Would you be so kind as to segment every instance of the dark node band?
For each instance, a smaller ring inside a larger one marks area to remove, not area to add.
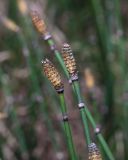
[[[63,120],[64,122],[68,121],[68,117],[66,113],[64,116],[63,114]]]
[[[82,102],[78,104],[79,109],[80,109],[84,108],[85,104]]]
[[[99,127],[96,127],[94,131],[96,135],[100,133],[100,131],[101,131]]]
[[[70,79],[73,83],[73,81],[78,81],[78,73],[74,73],[76,74],[72,74]]]
[[[51,34],[48,32],[43,35],[42,36],[44,40],[48,40],[52,38]]]
[[[61,89],[56,89],[57,93],[60,94],[64,92],[64,88],[59,88]]]

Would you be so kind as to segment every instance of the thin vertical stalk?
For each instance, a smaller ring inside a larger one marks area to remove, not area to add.
[[[55,56],[59,62],[61,66],[64,71],[65,74],[69,79],[69,75],[67,70],[65,66],[62,58],[59,52],[56,48],[56,46],[52,37],[50,33],[46,34],[46,35],[44,34],[46,30],[44,30],[41,36],[42,36],[44,40],[46,40],[52,52],[53,51],[55,55]],[[101,135],[103,141],[102,143],[101,139],[99,138],[98,139],[103,146],[103,147],[110,160],[114,160],[114,158],[108,146],[101,134],[102,133],[100,133],[96,134],[98,138],[99,137],[98,135]],[[95,131],[96,129],[96,125],[92,115],[91,114],[87,107],[88,106],[83,107],[85,108],[84,111],[87,114],[84,114],[88,116],[87,117],[91,123]],[[78,100],[81,100],[81,98],[80,94],[76,94],[76,91],[75,93],[78,98]],[[75,87],[76,90],[78,90],[79,85],[76,86],[78,87]],[[89,138],[90,140],[89,135],[88,138],[88,143],[90,143],[90,142]],[[74,88],[72,84],[73,89],[74,91]],[[104,144],[105,144],[107,145],[104,145],[103,144],[104,141]],[[36,30],[38,30],[39,33],[39,29]],[[37,24],[36,27],[37,28]],[[88,135],[88,133],[86,134]],[[40,22],[40,19],[39,20]],[[82,115],[83,117],[83,114]]]
[[[80,109],[80,114],[83,124],[85,138],[87,141],[88,146],[91,142],[91,140],[89,130],[87,121],[85,113],[86,112],[82,109]],[[69,76],[69,75],[66,68],[61,56],[58,50],[55,49],[54,52],[56,57],[60,63],[61,66],[65,73],[68,78]],[[78,98],[78,101],[80,104],[81,100],[80,93],[77,86],[76,88],[74,83],[74,88]],[[55,44],[53,40],[54,39],[48,39],[48,43],[51,49],[52,48],[54,48],[52,47],[56,45]]]
[[[100,61],[103,67],[98,69],[102,70],[101,71],[103,76],[103,78],[105,85],[105,99],[106,107],[108,107],[108,113],[104,119],[105,119],[106,123],[112,121],[113,120],[113,116],[114,96],[114,76],[110,67],[111,67],[111,64],[109,60],[109,55],[110,57],[113,53],[111,52],[113,51],[112,48],[111,38],[110,40],[111,35],[109,34],[108,30],[104,17],[104,13],[103,9],[101,5],[101,0],[91,0],[90,3],[91,3],[91,7],[93,11],[93,15],[95,19],[96,28],[97,30],[98,40],[101,52],[99,61]],[[107,118],[109,114],[109,121]],[[111,125],[114,123],[110,123]],[[111,127],[110,124],[109,126]]]
[[[76,153],[75,148],[73,142],[71,130],[68,120],[67,114],[66,103],[65,105],[64,94],[62,93],[60,94],[59,95],[61,106],[61,110],[63,117],[63,121],[65,133],[67,141],[69,152],[72,160],[77,160],[78,159]]]
[[[118,89],[118,93],[122,95],[124,95],[127,90],[128,90],[127,79],[128,74],[127,73],[126,52],[124,44],[123,30],[122,27],[121,10],[120,5],[121,7],[121,1],[119,0],[113,0],[114,9],[114,13],[116,26],[117,31],[116,32],[117,39],[116,44],[116,48],[119,59],[120,71],[121,71],[120,76],[121,83],[123,83],[122,87],[119,87]],[[122,104],[119,105],[122,105],[123,103],[123,118],[122,127],[123,131],[124,145],[124,159],[128,159],[128,151],[127,153],[128,147],[128,142],[127,133],[128,135],[127,128],[127,121],[128,105],[127,100],[122,100]]]
[[[99,132],[95,134],[97,135],[96,136],[104,150],[106,154],[110,160],[115,160],[115,158],[114,158],[112,153],[109,148],[109,147],[106,142],[104,138],[100,132]],[[95,130],[96,133],[96,129],[98,129],[94,119],[93,118],[91,114],[86,105],[85,105],[84,109],[89,120]]]
[[[109,158],[110,160],[114,160],[114,158],[108,146],[101,133],[97,133],[99,134],[96,134],[98,139],[102,146],[106,154]],[[83,107],[84,113],[86,116],[87,116],[91,123],[94,129],[98,128],[97,127],[95,122],[89,110],[88,109],[87,105],[85,103],[84,105],[84,109]],[[81,98],[79,85],[78,81],[74,81],[73,83],[74,89],[75,87],[76,94],[78,98],[79,102],[82,102],[82,98]]]
[[[52,51],[56,54],[55,55],[59,62],[67,77],[69,77],[67,70],[62,59],[61,55],[57,49],[56,50],[56,46],[54,40],[51,38],[47,40],[48,44],[51,49],[51,50],[54,50]],[[52,49],[52,48],[53,48],[54,49]]]
[[[110,160],[114,160],[114,158],[106,142],[101,133],[100,133],[96,134],[96,135],[103,148],[105,152],[109,158]],[[87,117],[92,125],[95,131],[96,127],[96,124],[94,119],[87,107],[86,105],[84,108],[84,112],[85,112]],[[57,55],[55,54],[57,59],[61,65],[64,71],[64,72],[67,76],[68,77],[69,77],[68,73],[64,64],[63,62],[62,64],[63,61],[61,56],[58,54],[60,54],[57,50]],[[78,94],[79,98],[80,101],[81,99],[80,94]],[[78,85],[77,84],[76,91],[78,89]],[[73,89],[74,91],[74,88],[72,85]],[[101,136],[102,138],[103,139],[100,138]],[[51,45],[50,48],[52,47]],[[55,50],[54,51],[55,53]],[[89,141],[88,142],[89,144]]]
[[[114,158],[106,142],[101,133],[100,133],[96,134],[96,135],[103,148],[105,152],[108,156],[110,160],[114,160]],[[59,51],[58,51],[54,48],[55,49],[51,49],[55,54],[55,55],[61,66],[64,71],[65,75],[69,78],[69,75],[67,71],[61,56],[60,55]],[[92,125],[94,129],[95,130],[96,130],[96,126],[97,127],[94,119],[87,107],[86,105],[84,108],[84,112],[85,112],[87,117]],[[49,43],[48,43],[50,47],[51,48],[52,48],[54,44],[55,47],[55,44],[53,40],[52,39],[52,44],[51,42]],[[81,100],[80,94],[77,96],[79,96],[79,100]],[[72,84],[73,89],[74,91],[74,88]],[[101,138],[98,137],[102,137],[102,141]],[[78,87],[75,88],[78,89]]]
[[[94,1],[96,0],[92,0],[90,1],[93,12],[95,17],[95,21],[97,29],[99,40],[102,46],[101,46],[104,52],[101,54],[107,54],[105,53],[110,51],[111,44],[110,46],[109,44],[109,37],[108,32],[104,18],[103,9],[101,5],[101,4],[100,0]]]
[[[85,137],[87,141],[88,146],[91,142],[90,134],[87,120],[86,115],[86,113],[84,107],[83,107],[81,108],[80,109],[80,113],[83,124],[84,131]],[[73,83],[75,93],[76,93],[78,103],[79,105],[82,101],[80,93],[80,89],[79,88],[78,83],[79,82],[75,81]]]
[[[89,131],[87,120],[85,112],[83,109],[80,109],[80,113],[83,124],[84,132],[87,142],[87,145],[91,144],[90,132]]]

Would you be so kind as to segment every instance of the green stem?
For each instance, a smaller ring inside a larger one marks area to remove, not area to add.
[[[117,31],[122,33],[122,35],[118,35],[118,40],[116,44],[117,49],[117,53],[119,57],[119,63],[121,67],[121,72],[119,76],[120,76],[121,80],[122,81],[124,85],[121,86],[123,87],[119,87],[119,89],[118,93],[122,95],[124,95],[126,91],[127,93],[128,88],[127,81],[128,77],[127,76],[127,64],[126,51],[124,42],[122,22],[121,11],[120,5],[121,1],[119,0],[114,0],[115,11],[114,14],[115,12],[115,17],[117,25]],[[127,138],[128,132],[127,121],[128,109],[128,105],[127,100],[124,100],[123,98],[121,105],[123,104],[123,110],[122,108],[123,112],[122,127],[123,132],[124,148],[124,159],[128,159],[128,136]]]
[[[113,47],[111,41],[111,36],[108,31],[107,25],[104,16],[104,12],[103,8],[101,4],[101,0],[90,0],[91,6],[93,13],[93,14],[95,21],[96,28],[98,40],[99,45],[101,52],[100,51],[100,56],[99,60],[103,67],[100,67],[99,70],[101,71],[103,79],[105,86],[105,101],[109,116],[109,121],[108,120],[105,116],[104,118],[105,122],[110,124],[111,125],[106,125],[111,127],[107,128],[113,127],[112,125],[115,123],[109,123],[111,121],[113,121],[114,107],[114,83],[115,79],[113,78],[115,77],[111,69],[111,64],[108,58],[110,56],[112,56],[113,52]],[[109,134],[108,135],[109,137]]]
[[[71,130],[68,120],[64,120],[63,122],[64,126],[64,128],[67,140],[68,147],[70,155],[72,160],[77,160],[78,159],[76,153],[75,148],[73,142]],[[61,105],[61,111],[64,119],[64,116],[67,116],[67,113],[66,106],[64,98],[64,94],[62,93],[63,94],[59,94]]]
[[[104,150],[106,154],[109,158],[110,160],[114,160],[116,158],[114,158],[112,153],[109,148],[109,147],[106,142],[104,138],[101,133],[96,134],[97,137]],[[95,130],[97,126],[96,125],[95,121],[92,116],[90,112],[87,107],[86,105],[85,108],[84,107],[87,116],[92,125]]]
[[[110,160],[114,160],[114,158],[108,146],[101,133],[99,133],[98,132],[97,137],[103,148],[106,154],[109,158]],[[84,117],[83,118],[87,116],[87,117],[90,121],[94,129],[96,129],[96,124],[89,110],[88,109],[86,103],[83,109],[84,111]],[[80,93],[80,89],[78,81],[73,81],[73,85],[78,99],[80,103],[81,101],[82,103],[82,99]],[[88,132],[86,133],[87,135],[85,136],[88,136]]]
[[[89,130],[88,124],[86,116],[86,113],[84,108],[81,108],[80,111],[81,118],[83,123],[84,131],[87,142],[88,146],[91,142],[91,140]],[[77,97],[78,103],[81,103],[82,101],[81,95],[80,94],[80,90],[79,86],[78,81],[74,81],[73,84],[75,92]]]
[[[81,109],[80,108],[80,112],[83,123],[85,136],[87,141],[88,146],[91,142],[90,134],[88,125],[86,115],[84,109],[85,108]]]
[[[60,63],[61,66],[64,71],[64,72],[68,78],[69,76],[69,75],[66,68],[61,56],[61,55],[58,50],[55,49],[54,52],[56,57]],[[54,47],[55,45],[55,41],[54,43],[53,39],[48,39],[48,41],[47,41],[49,46],[50,46],[51,49],[53,45]]]
[[[115,160],[115,159],[112,154],[104,138],[100,132],[98,135],[97,133],[97,137],[100,143],[101,143],[104,150],[106,154],[110,160]]]
[[[109,158],[110,160],[114,160],[115,159],[112,154],[108,146],[101,133],[97,134],[97,137],[101,144],[106,154]],[[52,51],[54,52],[57,59],[61,65],[63,69],[65,74],[67,77],[68,79],[69,77],[69,75],[63,62],[62,57],[61,57],[59,52],[58,52],[56,49]],[[85,114],[89,120],[92,125],[95,130],[96,128],[96,124],[93,118],[93,117],[88,109],[86,105],[85,104],[84,111],[86,114]],[[79,85],[77,82],[75,85],[75,92],[77,92],[75,94],[77,95],[78,100],[81,102],[82,99],[81,99],[79,87]],[[49,46],[50,46],[51,49],[53,45],[54,47],[55,45],[55,44],[53,40],[54,39],[50,39],[47,41]],[[72,85],[74,91],[74,87],[73,87],[74,85]],[[88,144],[89,142],[89,137],[88,139]],[[79,94],[77,94],[76,94],[77,93],[78,92]]]

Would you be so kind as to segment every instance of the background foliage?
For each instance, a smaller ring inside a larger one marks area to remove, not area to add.
[[[49,57],[60,71],[65,85],[65,95],[68,106],[69,117],[72,127],[74,139],[80,158],[83,159],[87,158],[80,119],[77,108],[77,103],[73,99],[73,95],[67,80],[52,53],[46,44],[35,30],[31,22],[31,18],[29,14],[31,10],[37,10],[46,21],[47,25],[55,40],[59,51],[63,43],[67,41],[71,44],[76,59],[79,72],[81,85],[83,96],[86,100],[91,111],[97,123],[101,128],[104,135],[116,159],[128,159],[128,127],[127,123],[128,113],[128,76],[127,69],[128,63],[127,50],[128,22],[127,24],[128,17],[127,13],[128,7],[128,2],[125,0],[85,0],[58,0],[54,1],[50,0],[37,1],[33,0],[12,0],[8,1],[0,1],[0,8],[1,12],[0,17],[0,90],[0,156],[2,160],[25,160],[29,159],[33,160],[42,159],[56,159],[60,160],[64,159],[68,159],[68,156],[63,133],[62,134],[61,123],[60,104],[56,93],[42,73],[41,60],[45,57]],[[92,136],[95,141],[95,136],[92,129]]]

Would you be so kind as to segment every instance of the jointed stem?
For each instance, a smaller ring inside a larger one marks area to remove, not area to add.
[[[90,133],[89,131],[87,119],[85,114],[84,109],[80,109],[80,112],[83,123],[84,131],[87,142],[88,146],[91,142]]]
[[[59,62],[67,77],[69,78],[69,75],[66,68],[61,56],[58,50],[55,49],[57,48],[52,49],[54,46],[55,48],[55,44],[53,40],[54,39],[48,39],[47,41],[50,47],[54,52],[56,57],[57,58]]]
[[[91,142],[91,140],[89,130],[88,124],[86,116],[86,113],[83,106],[81,109],[80,107],[80,113],[83,124],[85,136],[87,141],[88,146]],[[74,81],[73,84],[75,93],[76,93],[77,98],[79,105],[82,101],[79,88],[78,86],[78,82],[76,81]]]
[[[98,139],[102,146],[106,154],[110,160],[114,160],[116,158],[114,158],[112,153],[109,148],[109,147],[106,142],[101,133],[97,133],[99,134],[96,134]],[[63,61],[61,57],[59,52],[55,49],[56,48],[52,49],[55,54],[55,55],[57,59],[61,65],[64,71],[65,75],[69,78],[69,75],[67,71]],[[83,111],[84,110],[85,115],[84,113],[84,115],[87,116],[87,117],[89,120],[95,131],[96,127],[96,124],[94,119],[87,107],[85,104]],[[79,101],[80,103],[82,99],[81,98],[79,86],[78,82],[74,83],[73,81],[73,90],[75,90],[75,93]],[[52,38],[51,38],[47,40],[48,44],[50,47],[51,49],[54,45],[55,47],[55,44]],[[88,135],[89,132],[86,133],[86,134],[88,138],[87,139],[87,143],[91,142],[90,141],[89,139],[90,139]],[[82,113],[82,118],[83,116],[83,115]],[[86,118],[85,116],[84,119]],[[79,94],[76,94],[77,93]]]
[[[72,160],[77,160],[78,159],[76,154],[73,142],[72,137],[70,126],[68,120],[67,114],[65,101],[64,98],[64,94],[62,93],[60,94],[59,94],[61,105],[61,111],[63,116],[63,120],[64,128],[67,140],[68,147],[70,155]]]
[[[102,146],[107,156],[108,156],[110,160],[114,160],[114,158],[106,142],[101,133],[97,133],[99,134],[96,134],[98,139]],[[83,109],[85,114],[84,117],[87,116],[87,117],[91,123],[94,129],[96,129],[96,125],[95,121],[92,116],[86,105],[87,104],[85,104]],[[79,102],[81,99],[80,91],[79,87],[79,83],[76,81],[74,81],[73,84],[77,97],[78,95]]]

